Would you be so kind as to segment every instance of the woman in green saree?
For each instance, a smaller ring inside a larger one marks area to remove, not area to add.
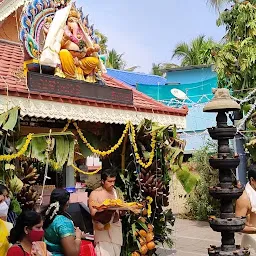
[[[50,204],[46,211],[45,216],[44,226],[45,234],[44,240],[47,246],[48,251],[52,253],[53,256],[78,256],[80,251],[81,237],[82,234],[80,229],[78,228],[75,229],[73,222],[70,215],[66,211],[68,206],[70,195],[65,189],[55,189],[51,194],[50,200]]]

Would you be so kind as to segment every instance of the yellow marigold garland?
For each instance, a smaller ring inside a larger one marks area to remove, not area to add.
[[[24,155],[27,150],[28,147],[32,139],[33,135],[33,133],[31,133],[27,135],[27,138],[23,146],[22,147],[17,153],[9,155],[0,155],[0,161],[6,161],[10,162],[10,161],[23,155]]]
[[[100,167],[94,171],[92,172],[86,172],[80,169],[73,164],[71,165],[74,169],[74,170],[80,173],[87,175],[92,175],[97,173],[103,168],[101,167]]]
[[[146,164],[142,161],[138,152],[138,148],[135,139],[136,135],[134,126],[131,124],[130,123],[131,130],[132,144],[134,149],[135,155],[136,160],[142,167],[147,168],[152,165],[153,160],[155,151],[156,143],[156,132],[152,132],[151,148],[152,148],[150,155],[150,157],[148,163]]]
[[[96,154],[104,157],[105,156],[109,155],[119,148],[123,141],[128,131],[130,126],[130,122],[127,123],[122,135],[118,141],[115,145],[111,147],[112,148],[106,151],[101,151],[94,148],[87,140],[84,136],[82,132],[78,126],[76,122],[75,122],[73,123],[80,137],[84,143],[92,152]]]
[[[60,167],[59,163],[51,159],[49,161],[50,166],[55,170],[59,170],[60,168]]]
[[[146,197],[148,209],[147,212],[148,217],[151,217],[152,212],[152,208],[151,205],[153,201],[152,197],[148,196]]]
[[[62,131],[63,132],[64,132],[68,129],[71,122],[69,119],[66,125],[65,125]]]
[[[151,149],[152,147],[149,160],[147,164],[143,163],[139,155],[137,145],[135,139],[136,135],[134,126],[129,122],[127,123],[122,135],[116,144],[110,149],[106,151],[101,151],[94,148],[87,140],[83,135],[82,131],[81,131],[76,122],[74,122],[74,125],[80,137],[87,147],[94,153],[103,157],[108,155],[112,153],[119,148],[128,132],[129,128],[131,128],[132,142],[133,147],[134,149],[136,160],[142,167],[147,168],[151,165],[153,161],[156,143],[156,132],[152,132]],[[0,161],[8,161],[8,162],[25,154],[34,134],[32,133],[31,133],[27,135],[27,139],[22,147],[17,153],[9,155],[0,155]],[[84,172],[75,166],[73,164],[72,166],[75,170],[85,174],[91,175],[97,173],[101,168],[93,172],[87,172],[89,173]],[[58,163],[57,163],[53,161],[52,160],[50,164],[55,168],[53,169],[57,169],[59,168]],[[67,130],[71,122],[69,119],[68,121],[64,128],[63,127],[63,132]]]

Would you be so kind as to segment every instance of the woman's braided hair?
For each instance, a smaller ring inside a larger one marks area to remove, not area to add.
[[[55,217],[58,215],[62,215],[70,219],[71,219],[71,216],[65,211],[65,207],[70,197],[70,193],[64,189],[54,189],[51,194],[50,200],[50,204],[46,210],[45,213],[44,225],[44,229],[47,229],[52,222],[53,222]]]

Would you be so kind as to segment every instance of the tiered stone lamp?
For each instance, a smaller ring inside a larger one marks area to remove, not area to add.
[[[245,218],[235,218],[233,203],[243,192],[243,187],[237,185],[236,181],[231,171],[235,172],[235,170],[239,164],[239,157],[236,155],[232,155],[229,146],[229,140],[234,138],[237,131],[236,127],[227,125],[227,112],[239,110],[240,108],[239,104],[231,99],[228,89],[216,89],[213,91],[214,97],[204,108],[203,112],[217,112],[217,127],[213,127],[208,129],[211,138],[218,141],[218,155],[211,157],[210,162],[211,167],[219,170],[219,184],[209,188],[210,195],[219,200],[221,205],[219,217],[210,217],[210,225],[213,230],[217,232],[221,232],[221,246],[213,246],[212,244],[208,250],[208,255],[213,256],[245,256],[250,255],[249,251],[235,244],[235,232],[241,231],[245,225]]]

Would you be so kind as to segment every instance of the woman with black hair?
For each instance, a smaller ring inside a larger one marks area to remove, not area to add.
[[[36,248],[35,245],[36,242],[41,241],[44,235],[43,226],[43,222],[42,218],[40,214],[34,211],[24,211],[19,215],[17,219],[16,224],[12,230],[11,230],[9,238],[9,242],[14,245],[7,251],[7,256],[29,256],[46,255],[40,253],[46,253],[46,248]]]
[[[52,253],[53,256],[78,256],[80,252],[81,237],[82,233],[80,229],[78,228],[75,229],[71,216],[67,213],[68,203],[69,203],[70,193],[63,189],[56,189],[52,191],[50,199],[50,204],[46,211],[45,216],[44,226],[45,234],[45,243],[46,241],[48,251]]]

